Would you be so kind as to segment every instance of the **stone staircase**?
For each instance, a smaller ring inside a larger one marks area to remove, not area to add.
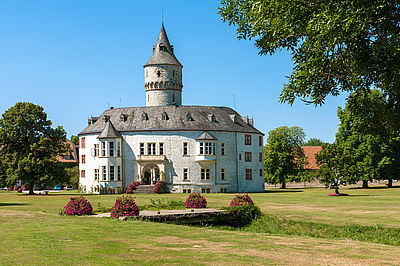
[[[154,186],[152,185],[141,185],[137,187],[135,191],[134,189],[134,194],[152,194],[153,192],[153,190]]]

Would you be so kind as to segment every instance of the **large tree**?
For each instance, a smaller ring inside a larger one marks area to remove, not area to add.
[[[14,185],[20,179],[29,190],[29,194],[33,194],[33,188],[35,184],[43,186],[61,182],[64,177],[64,168],[58,162],[54,156],[68,151],[65,143],[66,137],[65,132],[62,127],[52,128],[52,122],[47,119],[47,115],[41,106],[30,103],[19,102],[14,106],[4,112],[0,121],[0,160],[1,164],[0,179],[2,183],[8,186]]]
[[[280,183],[282,188],[286,188],[286,183],[289,181],[294,181],[299,172],[303,170],[306,163],[306,158],[300,144],[304,143],[305,135],[304,131],[299,127],[292,127],[282,126],[268,132],[267,142],[264,148],[264,163],[265,181],[274,184]]]
[[[310,138],[310,139],[301,145],[306,146],[321,146],[326,143],[321,140],[317,138]]]
[[[291,51],[294,67],[288,82],[284,87],[280,97],[280,101],[292,104],[296,98],[318,105],[323,104],[328,95],[336,96],[344,91],[361,93],[371,87],[380,88],[386,96],[393,114],[400,114],[400,80],[400,4],[399,0],[348,1],[285,0],[222,0],[219,12],[223,21],[236,26],[238,37],[242,39],[256,38],[255,44],[261,54],[272,54],[283,49]],[[399,127],[400,119],[391,120]]]

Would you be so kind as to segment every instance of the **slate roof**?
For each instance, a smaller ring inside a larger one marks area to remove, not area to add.
[[[206,132],[204,132],[196,139],[199,140],[217,140],[217,138],[213,136],[213,135],[208,132],[204,131]]]
[[[170,45],[165,29],[163,24],[158,38],[157,43],[153,48],[153,53],[151,57],[148,62],[144,65],[144,67],[152,65],[161,65],[159,64],[168,65],[176,65],[182,67],[183,67],[180,63],[175,56],[173,52],[173,46]],[[161,44],[162,45],[166,48],[163,50],[159,49]]]
[[[167,130],[174,131],[181,130],[204,131],[222,131],[264,134],[251,125],[239,118],[234,122],[231,115],[241,116],[231,108],[225,107],[201,106],[150,106],[148,107],[136,107],[122,108],[106,110],[94,123],[87,126],[79,135],[94,133],[100,133],[105,129],[106,119],[110,120],[115,128],[119,133],[126,131],[160,131]],[[162,115],[165,111],[168,116],[168,120],[162,120]],[[215,121],[210,121],[209,116],[210,114],[215,116]],[[147,115],[147,120],[142,118],[144,113]],[[188,119],[189,114],[192,119]]]
[[[112,123],[108,118],[106,123],[105,121],[105,125],[103,130],[99,136],[98,135],[98,139],[109,139],[118,138],[122,138],[122,137],[115,128]]]

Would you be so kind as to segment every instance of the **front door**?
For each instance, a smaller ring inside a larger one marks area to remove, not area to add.
[[[151,183],[151,175],[150,171],[145,171],[143,181],[145,185],[150,185]]]

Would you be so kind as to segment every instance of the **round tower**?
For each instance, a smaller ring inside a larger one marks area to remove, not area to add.
[[[146,97],[146,106],[154,106],[181,105],[182,81],[182,66],[173,53],[173,47],[169,42],[164,26],[163,24],[156,44],[153,48],[153,53],[148,62],[144,65]]]

